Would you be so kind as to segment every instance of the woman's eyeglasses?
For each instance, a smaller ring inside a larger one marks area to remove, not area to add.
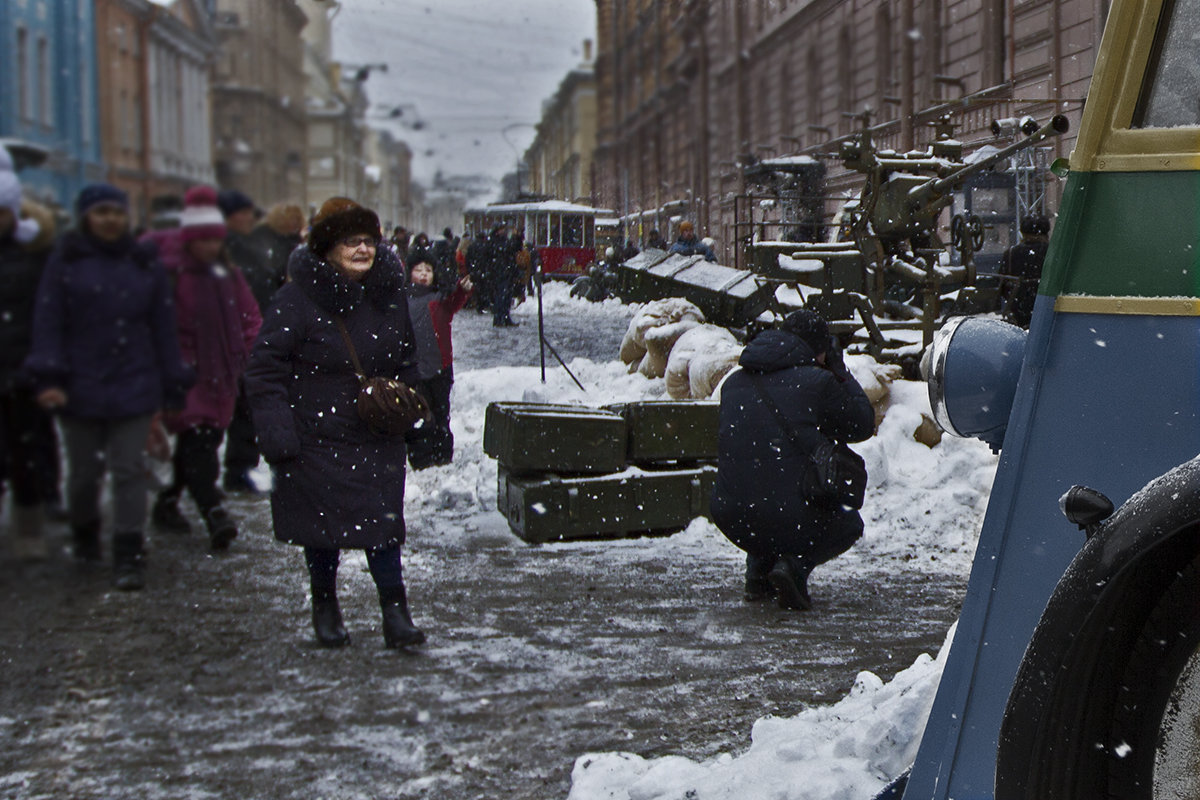
[[[363,245],[373,249],[378,247],[380,241],[376,238],[367,236],[355,236],[341,239],[339,243],[348,249],[356,249]]]

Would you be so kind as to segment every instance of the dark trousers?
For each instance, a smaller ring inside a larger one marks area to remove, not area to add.
[[[429,379],[419,382],[417,388],[429,403],[434,419],[432,423],[410,433],[406,438],[409,463],[414,470],[451,463],[454,441],[450,426],[450,400],[453,383],[453,369],[449,366]]]
[[[511,321],[510,313],[513,297],[514,286],[511,279],[505,278],[497,282],[493,296],[493,325],[500,326]]]
[[[15,504],[30,507],[55,499],[58,493],[57,480],[57,442],[51,417],[38,405],[32,392],[25,390],[15,390],[0,394],[0,494],[3,494],[3,484],[6,480],[11,487]],[[54,481],[52,486],[46,485],[48,481]]]
[[[178,498],[186,488],[206,520],[209,511],[220,504],[220,495],[217,488],[217,481],[220,471],[218,452],[224,432],[218,428],[200,425],[178,433],[173,461],[173,483],[162,492],[168,498]]]
[[[377,588],[381,591],[403,587],[401,549],[399,545],[370,549],[365,551],[369,569]],[[310,574],[311,586],[314,592],[334,592],[341,551],[336,549],[304,547],[306,564]]]
[[[239,392],[231,423],[226,433],[224,464],[227,475],[243,475],[258,466],[260,456],[255,437],[255,433],[249,406],[245,394],[244,386],[239,380]]]

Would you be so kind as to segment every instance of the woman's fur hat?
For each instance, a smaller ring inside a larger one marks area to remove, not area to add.
[[[382,233],[379,219],[376,213],[345,197],[334,197],[325,201],[313,218],[307,246],[313,253],[322,258],[326,257],[340,239],[356,234],[373,236],[382,240]]]

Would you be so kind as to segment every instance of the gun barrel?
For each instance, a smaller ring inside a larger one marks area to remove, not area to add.
[[[1069,122],[1064,115],[1054,115],[1048,122],[1026,138],[1010,145],[985,158],[961,168],[941,178],[932,178],[927,182],[912,189],[909,193],[909,200],[912,206],[916,207],[937,199],[975,174],[984,170],[1019,151],[1035,145],[1052,136],[1060,135],[1069,129]]]

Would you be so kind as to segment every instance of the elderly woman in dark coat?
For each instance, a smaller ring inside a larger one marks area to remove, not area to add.
[[[331,198],[316,213],[307,247],[296,249],[289,267],[291,281],[280,289],[268,311],[245,374],[246,390],[263,456],[273,468],[272,511],[276,538],[303,547],[311,581],[313,622],[317,640],[322,646],[339,647],[349,642],[336,597],[336,575],[341,549],[363,549],[380,595],[385,643],[389,648],[420,644],[426,638],[410,619],[401,567],[401,547],[405,538],[403,507],[406,451],[404,437],[374,434],[357,414],[355,403],[360,385],[349,349],[336,321],[341,318],[367,377],[391,377],[412,385],[417,379],[414,339],[406,299],[402,265],[390,249],[381,245],[381,226],[375,213],[346,198]]]
[[[873,435],[874,413],[868,398],[845,366],[822,318],[808,309],[790,313],[779,330],[766,330],[749,343],[740,358],[740,369],[732,373],[721,388],[718,473],[711,503],[713,520],[726,537],[747,553],[745,586],[746,600],[764,599],[773,586],[781,608],[808,610],[812,604],[806,587],[810,571],[847,550],[861,535],[864,525],[857,510],[818,504],[807,499],[800,488],[814,449],[823,437],[840,442],[859,442]],[[782,421],[764,399],[764,393],[775,404]]]

